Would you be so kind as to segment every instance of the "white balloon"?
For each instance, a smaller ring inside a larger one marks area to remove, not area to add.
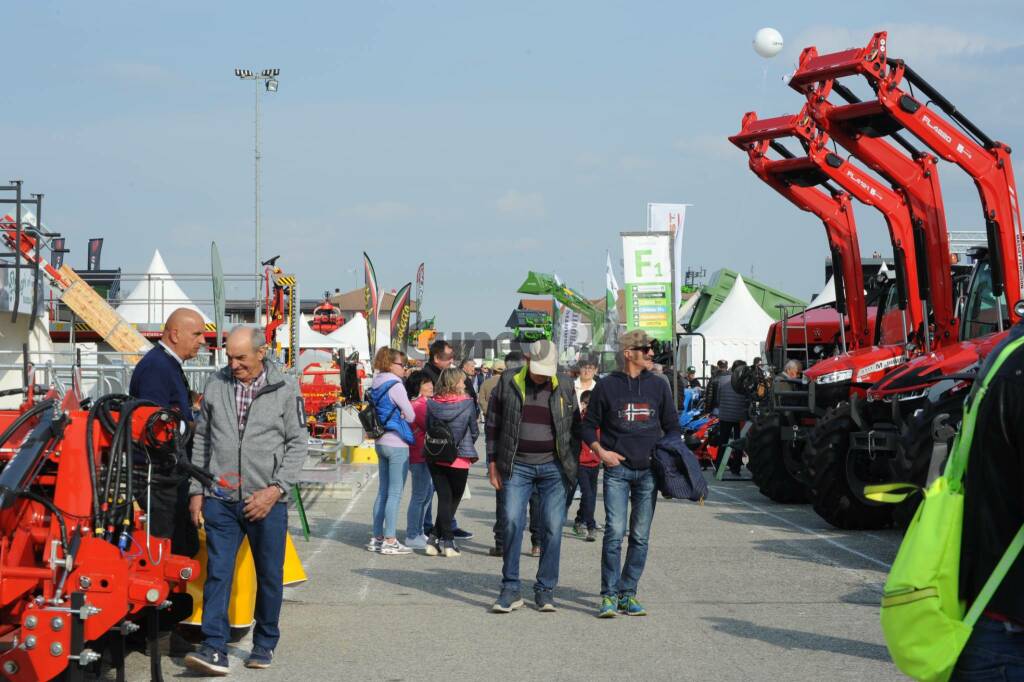
[[[757,31],[754,38],[753,43],[754,50],[763,58],[771,58],[776,56],[782,49],[784,44],[781,34],[774,28],[766,27]]]

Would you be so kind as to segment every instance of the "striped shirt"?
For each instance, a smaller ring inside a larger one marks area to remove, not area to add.
[[[522,413],[516,458],[521,464],[538,465],[554,461],[555,437],[550,406],[550,401],[552,394],[552,385],[549,381],[542,385],[538,385],[528,378],[525,387],[525,397]]]
[[[247,385],[241,381],[234,379],[236,412],[237,411],[239,434],[245,433],[244,432],[249,410],[254,399],[259,390],[266,384],[267,378],[267,373],[265,367],[260,375],[254,380]]]

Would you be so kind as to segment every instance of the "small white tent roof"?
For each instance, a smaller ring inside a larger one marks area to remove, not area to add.
[[[128,322],[134,324],[145,324],[162,325],[174,309],[185,308],[196,311],[202,316],[204,323],[210,323],[211,319],[199,308],[190,299],[171,276],[158,250],[156,250],[147,269],[146,274],[117,308],[116,312]]]
[[[836,296],[835,283],[834,276],[829,278],[825,285],[816,297],[812,299],[811,303],[807,308],[817,308],[832,304],[836,302]]]
[[[741,276],[737,275],[734,285],[726,299],[719,307],[697,330],[706,336],[758,338],[763,341],[770,326],[774,321],[752,297]]]
[[[332,339],[340,343],[351,351],[357,351],[361,361],[367,362],[371,360],[369,349],[367,322],[361,313],[356,313],[348,322],[328,335]]]
[[[767,331],[774,321],[751,296],[742,278],[738,276],[724,303],[696,331],[704,336],[684,336],[680,348],[682,356],[681,366],[693,365],[698,367],[698,374],[703,375],[700,367],[705,355],[709,365],[721,359],[729,362],[739,359],[749,362],[755,357],[760,356]]]

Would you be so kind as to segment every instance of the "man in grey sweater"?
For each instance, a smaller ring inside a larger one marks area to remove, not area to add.
[[[223,489],[210,492],[193,481],[189,506],[192,522],[206,527],[207,571],[202,619],[203,645],[184,659],[187,667],[207,675],[226,675],[229,671],[226,648],[229,634],[228,607],[237,552],[244,537],[248,537],[257,573],[257,596],[252,651],[244,664],[251,668],[269,668],[280,635],[278,624],[283,592],[283,568],[287,529],[287,496],[306,456],[307,438],[303,406],[296,378],[283,375],[275,366],[265,361],[266,347],[262,333],[258,328],[237,327],[229,334],[226,345],[228,366],[211,377],[206,386],[193,444],[193,462],[212,473]]]

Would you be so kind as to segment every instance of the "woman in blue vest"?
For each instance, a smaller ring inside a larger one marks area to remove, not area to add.
[[[410,423],[414,421],[415,415],[403,382],[406,370],[406,355],[400,352],[386,347],[378,350],[374,358],[373,366],[375,373],[368,397],[386,433],[375,442],[379,470],[377,495],[373,508],[373,536],[367,546],[368,550],[387,555],[409,554],[412,550],[397,541],[396,530],[400,502],[409,466],[409,447],[414,441]]]

